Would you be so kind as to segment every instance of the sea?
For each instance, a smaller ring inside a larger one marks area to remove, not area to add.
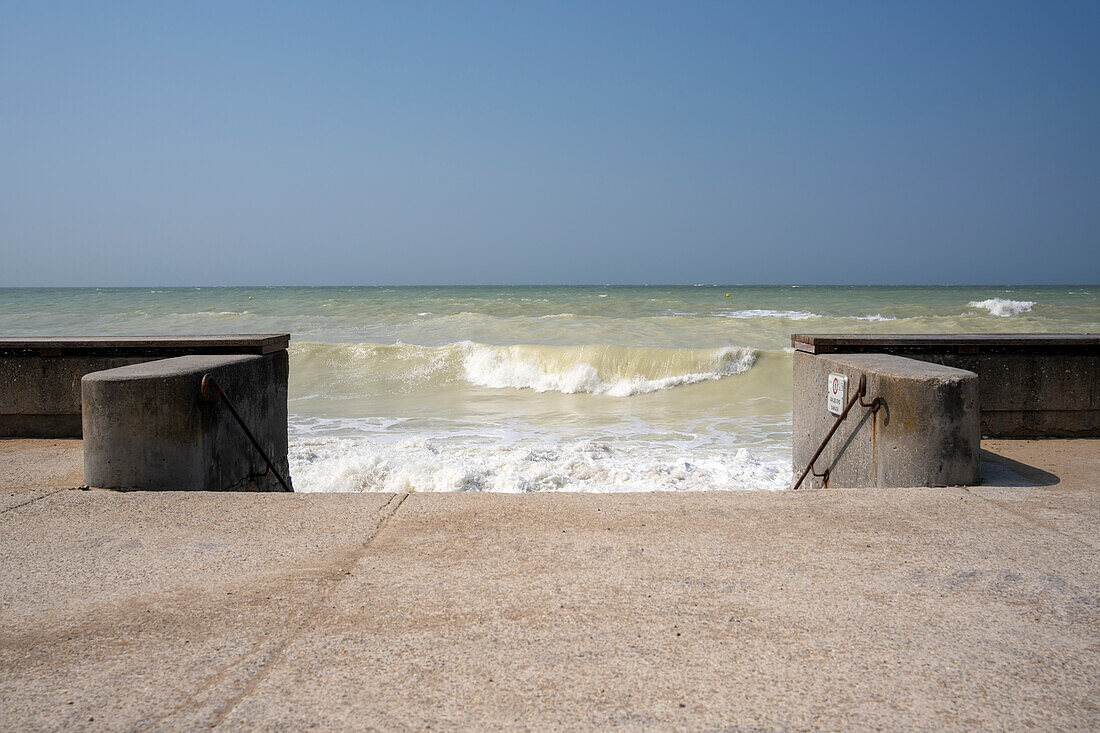
[[[791,481],[792,333],[1099,332],[1100,287],[836,287],[699,285],[693,286],[477,287],[199,287],[177,288],[0,289],[0,333],[5,337],[32,336],[165,335],[290,332],[289,434],[291,476],[297,491],[636,492],[787,489]]]

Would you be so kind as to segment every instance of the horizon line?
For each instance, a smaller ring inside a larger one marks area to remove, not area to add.
[[[790,288],[844,287],[855,288],[981,288],[1013,287],[1020,288],[1066,287],[1100,287],[1100,282],[1025,283],[1008,282],[994,283],[915,283],[902,284],[882,283],[643,283],[519,283],[511,284],[489,283],[451,284],[432,283],[428,284],[395,284],[391,283],[363,284],[336,283],[332,284],[191,284],[177,285],[155,284],[117,285],[0,285],[0,289],[86,290],[105,289],[139,289],[154,288],[177,289],[245,289],[304,288],[567,288],[777,288],[781,287]]]

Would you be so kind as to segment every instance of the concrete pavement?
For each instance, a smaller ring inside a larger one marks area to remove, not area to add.
[[[985,442],[987,486],[964,489],[819,490],[806,492],[589,495],[119,493],[68,489],[80,441],[0,441],[0,727],[7,729],[353,728],[358,729],[572,729],[576,728],[773,730],[856,728],[961,729],[1096,729],[1100,724],[1100,443],[1079,440]]]

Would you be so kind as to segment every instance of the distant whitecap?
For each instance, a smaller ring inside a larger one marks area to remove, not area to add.
[[[1031,311],[1036,304],[1034,301],[1019,301],[1007,299],[996,298],[993,298],[981,301],[972,301],[967,304],[971,307],[985,309],[992,315],[1000,317],[1008,317]]]

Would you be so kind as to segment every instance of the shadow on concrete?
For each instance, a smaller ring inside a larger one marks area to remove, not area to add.
[[[1061,480],[1058,476],[1043,470],[997,454],[981,448],[981,485],[1016,487],[1040,487],[1057,485]]]
[[[837,466],[844,455],[857,436],[861,432],[868,420],[872,418],[872,412],[867,410],[852,430],[847,439],[841,444],[827,470],[830,472]],[[888,409],[885,414],[888,421]]]

